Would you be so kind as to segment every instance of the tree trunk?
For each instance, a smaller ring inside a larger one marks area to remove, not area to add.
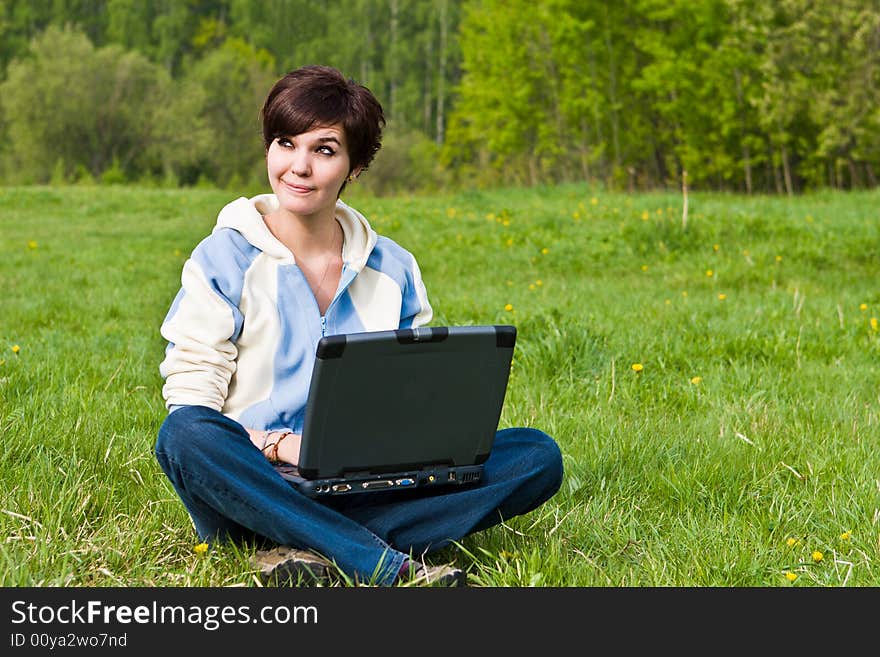
[[[596,144],[601,148],[603,144],[603,138],[602,122],[597,103],[593,103],[592,111]],[[592,40],[588,40],[586,45],[588,49],[588,56],[590,67],[590,79],[595,86],[599,80],[595,53],[592,44]],[[601,158],[599,161],[599,177],[607,173],[607,162],[605,154],[608,150],[603,148]]]
[[[398,41],[398,14],[399,4],[398,0],[390,0],[389,50],[390,57],[387,60],[390,64],[388,72],[389,78],[389,101],[388,113],[391,119],[395,120],[399,119],[396,115],[398,87],[397,45]]]
[[[847,156],[847,164],[849,169],[850,179],[850,188],[853,189],[862,188],[861,182],[856,165],[851,156]]]
[[[784,179],[786,192],[788,196],[792,196],[793,194],[791,174],[787,150],[784,144],[781,147],[781,155]]]
[[[877,186],[877,180],[870,162],[865,162],[864,165],[866,177],[868,181],[869,187],[873,188]]]
[[[783,191],[782,181],[779,172],[775,159],[774,155],[771,151],[770,164],[772,170],[776,191],[777,194],[782,195]]]
[[[752,174],[750,160],[750,154],[748,145],[744,143],[743,146],[743,159],[746,188],[747,195],[752,195]]]
[[[605,40],[608,57],[609,97],[612,133],[613,159],[613,164],[615,169],[620,165],[619,122],[617,103],[617,80],[611,30],[606,20],[605,29]]]
[[[581,114],[580,121],[580,125],[581,129],[580,152],[581,174],[584,181],[589,182],[591,175],[589,159],[590,150],[589,141],[589,125],[585,116]]]
[[[428,24],[426,28],[425,51],[423,101],[423,122],[422,129],[425,134],[430,134],[433,88],[434,58],[434,29],[433,14],[430,14]]]
[[[363,28],[364,55],[360,57],[360,82],[365,85],[369,85],[373,82],[370,80],[371,72],[369,58],[366,54],[374,52],[373,41],[373,37],[371,27],[371,20],[368,12],[362,9],[363,12],[362,17],[364,19]]]
[[[440,31],[438,84],[436,102],[436,110],[435,114],[436,120],[435,142],[439,147],[444,143],[445,137],[445,93],[446,73],[448,50],[447,46],[448,34],[448,0],[443,0],[439,3],[440,13]]]

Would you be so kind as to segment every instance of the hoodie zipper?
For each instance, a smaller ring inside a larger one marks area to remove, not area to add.
[[[326,337],[327,321],[327,315],[329,314],[337,300],[345,291],[348,288],[352,281],[348,281],[337,293],[331,301],[324,314],[320,316],[321,326],[321,337]],[[341,275],[343,278],[346,274],[347,266],[344,262],[343,265]]]

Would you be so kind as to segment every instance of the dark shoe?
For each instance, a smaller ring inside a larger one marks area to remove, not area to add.
[[[464,571],[450,564],[430,565],[419,562],[411,561],[409,568],[401,577],[403,584],[415,586],[446,587],[460,587],[467,586],[467,577]]]
[[[256,552],[253,561],[254,566],[258,569],[261,582],[265,585],[280,586],[319,586],[329,583],[332,564],[325,559],[311,552],[290,548],[283,545],[269,550]]]

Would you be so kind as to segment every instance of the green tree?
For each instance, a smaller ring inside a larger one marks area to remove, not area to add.
[[[268,53],[254,48],[239,38],[229,38],[219,49],[208,52],[203,58],[192,63],[175,85],[170,101],[158,110],[156,131],[159,138],[156,149],[166,176],[178,178],[181,182],[193,184],[202,176],[220,185],[237,184],[264,178],[263,153],[259,120],[259,112],[265,95],[276,79],[274,58]]]
[[[477,175],[480,182],[490,183],[505,174],[512,183],[534,183],[540,180],[542,161],[555,154],[555,145],[544,140],[542,127],[552,120],[552,107],[548,101],[544,66],[548,63],[547,22],[546,8],[525,0],[489,0],[466,7],[461,24],[462,78],[457,90],[458,100],[451,122],[446,152],[447,162],[460,167],[476,162],[477,166],[465,175]]]
[[[159,97],[166,82],[158,68],[141,55],[124,51],[118,46],[95,48],[84,33],[76,29],[51,26],[32,42],[27,57],[14,60],[9,66],[7,80],[0,85],[0,102],[6,119],[9,143],[8,168],[19,179],[47,183],[58,162],[63,162],[63,174],[69,178],[78,168],[97,178],[116,162],[117,168],[131,175],[150,166],[147,156],[153,135],[152,103]]]

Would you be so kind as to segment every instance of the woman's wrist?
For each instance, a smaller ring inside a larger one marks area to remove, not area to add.
[[[294,464],[298,462],[299,444],[299,435],[288,429],[283,430],[272,430],[265,432],[262,444],[261,451],[268,460],[272,463],[280,463],[284,462]]]
[[[270,438],[273,434],[277,434],[282,433],[278,430],[267,430],[262,432],[262,443],[260,446],[260,450],[263,451],[271,445]]]

